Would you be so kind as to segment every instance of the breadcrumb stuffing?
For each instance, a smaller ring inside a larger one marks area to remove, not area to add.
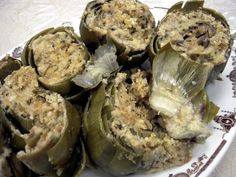
[[[78,44],[70,35],[65,32],[58,32],[54,34],[47,34],[39,37],[32,42],[32,48],[34,56],[34,61],[41,80],[49,84],[57,83],[66,80],[70,79],[76,75],[81,74],[84,69],[88,59],[86,48],[82,44]]]
[[[230,34],[228,29],[218,20],[216,18],[200,9],[199,10],[187,12],[183,11],[175,11],[168,13],[164,20],[160,23],[157,31],[158,39],[161,48],[169,42],[171,42],[173,46],[176,50],[184,52],[183,56],[186,56],[201,63],[205,63],[220,64],[225,62],[225,56],[229,46],[230,38]]]

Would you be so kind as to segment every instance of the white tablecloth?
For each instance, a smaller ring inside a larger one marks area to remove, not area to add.
[[[73,23],[75,25],[76,31],[78,31],[79,25],[79,20],[88,1],[89,0],[0,0],[0,56],[4,54],[11,49],[22,43],[22,42],[26,41],[34,34],[45,28],[53,26],[57,26],[65,22]],[[214,171],[211,177],[236,177],[236,141],[234,141],[231,147],[220,164]],[[229,22],[231,26],[232,32],[236,32],[236,0],[206,0],[206,5],[210,7],[214,8],[220,11],[225,15]],[[149,6],[154,7],[159,6],[164,7],[168,7],[178,0],[142,0],[142,2],[146,2]],[[163,13],[155,13],[155,15],[162,16],[165,14]]]

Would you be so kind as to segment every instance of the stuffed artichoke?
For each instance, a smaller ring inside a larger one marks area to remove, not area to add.
[[[60,27],[56,28],[50,28],[41,32],[30,39],[25,46],[21,59],[25,65],[30,65],[36,68],[37,73],[39,76],[39,80],[42,85],[46,88],[50,90],[55,91],[64,95],[69,93],[71,89],[72,84],[71,79],[78,74],[82,73],[85,68],[86,64],[90,58],[90,56],[84,44],[80,40],[71,27]]]
[[[80,127],[80,117],[78,112],[75,107],[65,100],[58,94],[54,92],[46,90],[40,87],[37,79],[37,75],[34,69],[28,66],[26,67],[22,67],[5,78],[4,83],[0,88],[0,105],[7,115],[7,120],[13,122],[15,131],[17,127],[17,137],[20,133],[22,139],[24,140],[24,149],[21,149],[17,154],[17,158],[32,170],[38,174],[53,175],[61,176],[68,165],[68,163],[78,138]],[[84,151],[79,154],[82,156]]]
[[[231,47],[233,42],[230,33],[230,29],[228,24],[225,18],[219,13],[211,9],[203,8],[203,1],[187,1],[184,5],[181,1],[170,8],[167,14],[164,18],[158,25],[156,29],[155,34],[150,44],[150,56],[153,58],[161,48],[170,42],[173,48],[177,51],[181,52],[183,56],[184,56],[200,63],[213,64],[214,68],[211,74],[209,80],[215,79],[218,75],[224,68],[230,53]]]
[[[170,136],[176,139],[192,139],[198,142],[204,142],[210,134],[206,124],[215,117],[218,111],[218,107],[211,102],[210,102],[204,89],[209,74],[212,69],[212,65],[204,64],[200,64],[184,57],[178,52],[173,49],[168,45],[161,49],[153,60],[152,71],[153,78],[150,99],[151,107],[161,115],[160,121],[163,128],[165,128]]]
[[[176,140],[172,138],[166,133],[162,129],[157,123],[159,119],[156,112],[151,109],[148,101],[149,89],[147,74],[145,71],[138,70],[128,73],[120,72],[113,76],[107,81],[100,84],[93,94],[85,109],[83,121],[84,139],[90,156],[94,163],[106,171],[114,175],[125,175],[146,170],[162,170],[167,168],[185,163],[191,158],[192,143],[187,140]]]
[[[147,6],[136,0],[102,0],[100,1],[91,1],[87,6],[82,17],[80,25],[80,30],[81,38],[90,49],[98,47],[100,43],[101,44],[108,40],[112,40],[115,44],[118,50],[117,52],[118,58],[119,63],[123,65],[132,64],[137,64],[143,62],[147,58],[146,49],[149,44],[155,25],[155,21],[153,16],[149,10]]]

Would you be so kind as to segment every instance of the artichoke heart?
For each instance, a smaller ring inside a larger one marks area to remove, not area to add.
[[[182,1],[171,7],[167,14],[164,18],[158,25],[156,29],[155,34],[150,45],[150,53],[153,58],[157,54],[158,50],[167,44],[170,43],[175,50],[180,52],[184,56],[200,63],[209,63],[214,65],[214,69],[211,75],[209,75],[210,79],[211,80],[216,78],[220,72],[222,72],[229,57],[230,52],[233,40],[230,34],[230,29],[228,24],[225,18],[219,13],[211,9],[203,8],[203,1],[193,0],[195,1],[187,1],[184,6]]]
[[[55,29],[52,28],[45,30],[32,38],[26,45],[22,55],[22,60],[26,65],[30,65],[36,68],[37,72],[39,76],[39,80],[43,86],[50,90],[55,91],[62,94],[66,94],[70,91],[71,87],[71,79],[78,74],[82,73],[84,69],[86,64],[90,57],[86,47],[79,39],[74,32],[72,28],[68,27],[59,27]]]
[[[146,49],[149,44],[155,25],[155,21],[153,16],[149,10],[147,6],[136,0],[103,0],[99,1],[93,1],[88,4],[84,12],[80,25],[80,30],[81,38],[89,48],[93,48],[98,45],[105,42],[107,39],[111,40],[115,43],[118,50],[118,60],[120,64],[125,65],[129,62],[135,64],[142,62],[147,58]]]
[[[197,142],[203,142],[210,134],[210,133],[203,119],[212,119],[218,111],[218,108],[214,104],[209,101],[206,94],[203,90],[209,74],[213,66],[205,64],[200,64],[184,57],[176,51],[172,49],[170,45],[168,45],[161,49],[154,59],[152,68],[153,80],[151,91],[150,102],[152,108],[161,114],[161,124],[167,131],[170,136],[176,139],[191,139],[195,138]],[[211,115],[208,108],[203,115],[201,111],[201,106],[203,106],[202,108],[206,108],[213,107]]]
[[[83,122],[83,127],[86,145],[92,160],[99,166],[106,171],[114,175],[124,175],[147,170],[152,170],[156,171],[161,170],[185,163],[191,158],[192,143],[188,141],[183,141],[175,140],[166,134],[158,125],[157,120],[158,118],[154,110],[150,108],[148,100],[149,92],[149,86],[145,71],[137,70],[131,74],[122,72],[117,73],[116,78],[111,78],[106,82],[101,83],[92,96],[86,107]]]
[[[30,120],[31,125],[27,126],[22,134],[25,142],[24,150],[19,151],[17,154],[17,158],[36,173],[49,175],[54,174],[59,174],[62,170],[70,157],[75,145],[79,133],[80,125],[80,118],[76,109],[60,95],[54,92],[45,90],[39,86],[35,70],[29,66],[21,67],[21,68],[5,78],[4,83],[0,89],[0,106],[4,109],[6,113],[16,118],[20,122],[24,120],[26,121]]]

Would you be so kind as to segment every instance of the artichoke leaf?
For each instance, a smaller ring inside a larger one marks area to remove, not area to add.
[[[73,153],[70,160],[70,163],[66,165],[65,169],[64,167],[63,173],[59,176],[62,177],[69,177],[67,176],[75,177],[79,177],[82,173],[85,168],[86,162],[86,154],[84,145],[82,141],[83,140],[78,140],[78,142],[75,148],[74,149]]]
[[[101,46],[97,49],[95,50],[95,54],[93,55],[93,59],[94,61],[89,63],[85,70],[82,74],[75,76],[72,80],[75,84],[79,86],[84,88],[89,89],[96,87],[104,78],[109,77],[109,75],[119,69],[119,66],[117,60],[116,52],[116,48],[114,44],[110,42]]]
[[[192,0],[188,1],[181,1],[172,6],[168,11],[168,13],[178,10],[188,11],[195,10],[199,8],[202,8],[204,4],[204,0]]]
[[[188,102],[202,90],[205,86],[208,75],[212,69],[212,65],[205,65],[199,64],[191,60],[184,58],[169,45],[166,45],[153,60],[152,70],[153,74],[153,81],[151,90],[150,102],[153,108],[159,111],[168,116],[172,117],[177,114],[180,109],[182,105]]]
[[[166,129],[170,136],[176,139],[189,139],[196,138],[196,142],[202,142],[210,135],[209,131],[206,126],[201,119],[201,114],[194,109],[194,105],[191,101],[196,95],[204,89],[207,79],[208,75],[212,69],[213,65],[200,64],[191,60],[187,59],[173,49],[172,49],[170,45],[167,45],[161,49],[158,55],[154,58],[152,67],[153,77],[150,100],[149,98],[151,107],[155,110],[162,115],[162,125]]]
[[[219,107],[209,100],[207,93],[205,90],[203,90],[197,94],[191,101],[193,105],[195,110],[199,112],[202,116],[202,118],[203,122],[208,123],[212,121],[216,116],[219,110]]]
[[[4,127],[5,127],[6,131],[8,131],[11,137],[10,136],[10,140],[12,147],[13,147],[17,149],[23,150],[25,146],[25,143],[24,136],[19,130],[7,117],[3,110],[0,107],[0,120]]]
[[[8,55],[6,55],[2,60],[1,58],[0,65],[0,83],[3,84],[5,78],[14,71],[20,69],[20,68],[22,65],[21,61],[13,58]]]

